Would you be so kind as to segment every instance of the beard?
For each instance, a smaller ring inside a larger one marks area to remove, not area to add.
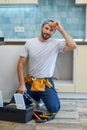
[[[43,33],[42,31],[42,37],[45,41],[46,40],[48,39],[52,36],[46,33]]]

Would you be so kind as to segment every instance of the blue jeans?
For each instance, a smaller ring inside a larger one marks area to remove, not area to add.
[[[36,92],[29,90],[31,89],[31,85],[27,84],[26,83],[27,92],[32,98],[38,102],[39,102],[41,98],[44,103],[47,109],[50,113],[55,113],[59,111],[60,107],[60,103],[59,98],[55,89],[53,80],[51,79],[53,78],[48,78],[48,79],[52,85],[52,87],[50,88],[46,86],[45,91],[41,92],[43,91]],[[24,96],[24,100],[26,105],[29,105],[30,103],[28,99]],[[15,102],[12,100],[14,100],[12,96],[11,102]]]

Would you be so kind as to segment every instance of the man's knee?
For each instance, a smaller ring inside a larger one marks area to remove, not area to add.
[[[60,103],[59,103],[54,106],[49,107],[48,110],[50,113],[57,113],[60,109]]]

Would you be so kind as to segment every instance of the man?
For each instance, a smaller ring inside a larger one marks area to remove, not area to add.
[[[60,52],[74,50],[77,46],[77,45],[73,39],[71,37],[65,30],[58,21],[48,20],[46,21],[44,21],[41,28],[41,33],[39,37],[37,38],[33,38],[27,41],[22,52],[18,63],[18,67],[17,72],[18,70],[18,75],[19,83],[18,92],[22,94],[27,91],[27,92],[32,98],[38,102],[39,102],[40,98],[43,101],[49,113],[55,113],[59,111],[60,107],[60,103],[57,92],[56,92],[53,80],[52,81],[52,77],[55,67],[55,65],[57,57]],[[27,60],[29,60],[28,69],[28,73],[32,81],[30,84],[27,82],[25,83],[24,77],[23,72],[24,74],[24,66]],[[57,31],[58,31],[61,33],[65,40],[65,42],[61,42],[57,39],[52,39],[51,36]],[[40,79],[40,83],[45,80],[45,81],[47,81],[42,83],[46,83],[44,89],[40,90],[41,86],[36,90],[36,88],[34,88],[36,84],[35,84],[38,79]],[[26,105],[30,103],[27,99],[27,98],[24,97]],[[34,86],[32,87],[32,82]],[[48,84],[50,85],[47,85]]]

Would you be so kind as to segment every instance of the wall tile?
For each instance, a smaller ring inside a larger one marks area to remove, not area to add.
[[[38,36],[40,32],[40,27],[42,23],[45,19],[48,19],[59,20],[64,27],[72,36],[72,37],[77,38],[85,38],[85,14],[86,6],[84,5],[75,5],[75,0],[37,0],[39,1],[39,5],[38,6],[34,5],[0,5],[0,28],[2,31],[5,38],[29,38]],[[22,26],[25,28],[25,32],[21,33],[16,33],[15,34],[14,29],[16,26]],[[54,37],[62,38],[61,34],[57,33],[59,34],[54,34],[53,38]]]

